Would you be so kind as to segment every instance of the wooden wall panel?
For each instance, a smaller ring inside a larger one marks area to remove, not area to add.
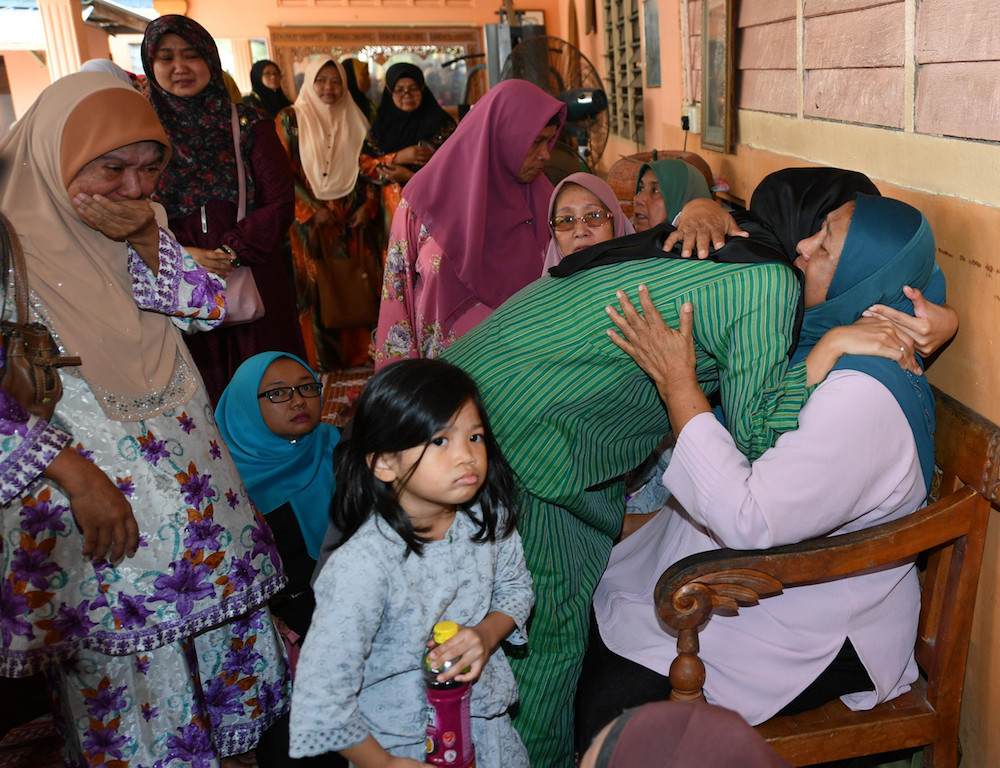
[[[803,9],[804,18],[840,13],[848,11],[871,8],[896,2],[899,0],[804,0]]]
[[[742,0],[737,5],[737,14],[736,23],[738,27],[747,27],[776,22],[777,21],[796,20],[796,0]]]
[[[803,107],[804,116],[896,128],[901,128],[904,103],[904,71],[900,68],[883,69],[842,69],[811,71],[807,74]]]
[[[811,18],[805,21],[804,46],[804,69],[860,68],[867,67],[902,67],[905,48],[905,9],[903,1],[867,9]]]
[[[984,62],[963,62],[925,65],[919,69],[916,108],[916,131],[924,133],[993,141],[1000,141],[1000,61]]]
[[[740,29],[737,38],[737,69],[796,69],[796,26],[793,20],[771,24]]]
[[[741,72],[738,77],[739,86],[738,93],[738,108],[785,114],[797,114],[798,80],[796,70],[790,70],[749,70]]]
[[[802,114],[807,117],[899,129],[932,135],[1000,142],[1000,0],[738,0],[737,9],[736,103],[738,108],[781,114]],[[689,24],[690,99],[701,99],[701,0],[686,0],[681,7]],[[915,14],[908,21],[907,8],[912,5]],[[907,62],[908,44],[914,60]],[[801,20],[795,13],[801,3]],[[801,48],[801,63],[795,58]]]
[[[915,47],[917,63],[997,60],[1000,55],[1000,3],[977,0],[924,0],[918,6]]]

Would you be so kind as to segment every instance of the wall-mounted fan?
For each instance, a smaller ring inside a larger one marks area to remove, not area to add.
[[[590,61],[576,48],[565,40],[551,36],[539,36],[526,39],[513,48],[504,65],[500,80],[516,78],[530,81],[567,104],[567,120],[556,147],[564,153],[569,152],[573,157],[553,158],[564,171],[559,178],[577,170],[594,171],[607,143],[608,129],[607,97],[598,73]]]

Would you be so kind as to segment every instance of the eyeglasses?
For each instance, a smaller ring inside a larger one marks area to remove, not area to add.
[[[578,217],[574,216],[557,216],[550,220],[550,224],[555,231],[568,231],[574,229],[578,220],[583,222],[589,228],[594,229],[599,228],[607,222],[612,222],[614,217],[610,212],[598,211],[590,211]]]
[[[410,87],[402,89],[395,89],[392,91],[392,95],[401,97],[420,93],[423,89],[416,87]]]
[[[294,393],[298,392],[301,397],[306,398],[314,398],[320,396],[323,384],[319,382],[311,382],[296,386],[275,388],[259,394],[258,399],[266,398],[273,403],[283,403],[291,400]]]

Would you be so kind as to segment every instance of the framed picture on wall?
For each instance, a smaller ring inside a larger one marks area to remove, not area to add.
[[[545,14],[544,10],[527,10],[523,11],[517,11],[521,25],[536,25],[544,27],[545,25]]]
[[[726,153],[731,151],[733,128],[733,51],[734,45],[733,0],[703,0],[703,77],[702,100],[703,126],[701,144],[703,148]]]

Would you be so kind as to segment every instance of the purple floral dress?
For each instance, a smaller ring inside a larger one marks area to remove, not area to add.
[[[252,507],[232,459],[215,425],[207,395],[178,335],[174,374],[166,388],[136,402],[111,402],[82,379],[62,369],[63,394],[50,424],[29,415],[4,391],[0,389],[0,487],[3,579],[0,586],[0,676],[23,676],[45,669],[60,705],[56,724],[67,741],[63,752],[68,766],[112,765],[116,768],[216,767],[220,757],[252,749],[262,731],[287,709],[287,674],[282,646],[264,603],[285,584],[270,530]],[[62,489],[39,475],[65,445],[70,445],[105,471],[130,501],[142,537],[136,555],[114,566],[106,562],[95,565],[81,555],[83,539]],[[165,233],[161,235],[159,275],[154,275],[130,248],[129,265],[138,306],[167,314],[184,331],[208,329],[220,323],[225,304],[223,283],[202,269]],[[43,322],[46,310],[35,302],[34,310]]]

